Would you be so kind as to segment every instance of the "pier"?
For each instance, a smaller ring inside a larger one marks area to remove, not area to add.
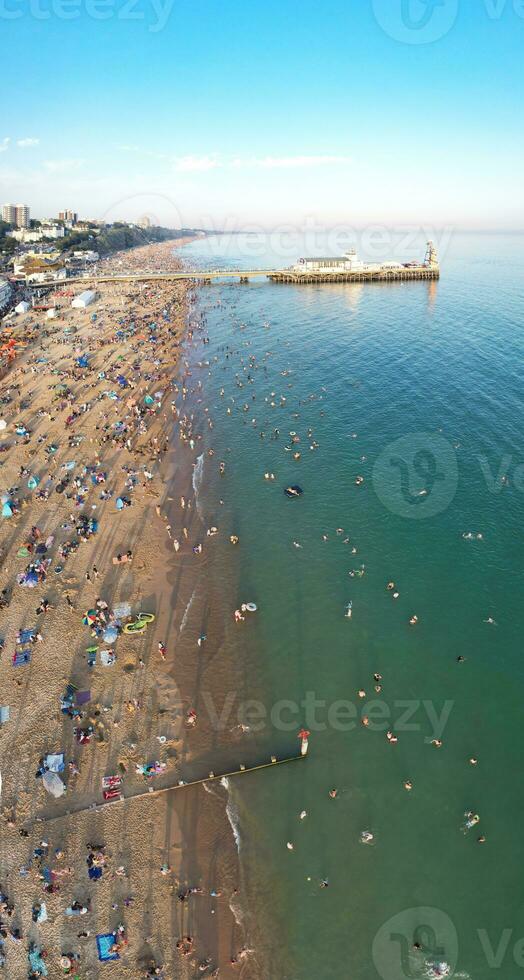
[[[207,285],[216,280],[237,279],[241,283],[247,283],[254,278],[265,278],[275,283],[294,284],[309,284],[371,282],[386,282],[424,280],[437,280],[440,276],[439,266],[422,266],[393,268],[381,267],[348,271],[298,271],[294,269],[276,270],[187,270],[170,273],[158,272],[154,273],[148,272],[134,274],[102,275],[93,274],[61,280],[28,283],[29,287],[38,290],[49,289],[56,290],[64,287],[118,283],[142,283],[192,281]]]

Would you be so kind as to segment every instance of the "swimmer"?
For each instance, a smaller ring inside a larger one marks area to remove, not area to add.
[[[472,766],[476,766],[478,763],[478,759],[474,757],[470,757],[468,761]]]
[[[373,842],[375,836],[371,832],[367,831],[363,831],[360,835],[360,842],[364,844],[369,844]]]
[[[308,811],[304,810],[299,814],[299,818],[302,820],[306,818],[307,816],[307,812]]]
[[[293,541],[293,543],[294,547],[299,549],[303,547],[299,542],[295,541]]]
[[[411,780],[405,780],[403,784],[405,789],[408,791],[411,791],[413,787]]]
[[[433,739],[432,741],[431,739],[431,744],[435,747],[439,748],[442,747],[443,742],[439,739]]]
[[[418,616],[414,615],[409,620],[410,625],[416,625],[418,622]]]
[[[329,791],[329,797],[333,799],[334,799],[337,797],[338,793],[338,789],[334,788]]]
[[[361,688],[358,692],[358,697],[361,698],[365,698],[366,696],[366,692],[362,689]]]
[[[484,623],[492,625],[497,625],[496,621],[491,617],[486,618],[488,619],[483,620]]]
[[[395,736],[393,732],[389,731],[385,734],[387,739],[390,744],[397,744],[398,740],[397,736]]]

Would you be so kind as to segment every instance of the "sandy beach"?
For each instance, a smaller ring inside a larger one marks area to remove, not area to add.
[[[3,515],[0,525],[1,724],[0,728],[1,814],[0,886],[1,955],[10,979],[34,976],[96,978],[248,975],[243,957],[234,972],[229,963],[243,945],[229,905],[238,888],[236,854],[222,794],[191,786],[160,794],[153,792],[209,773],[195,707],[200,650],[195,641],[179,663],[176,643],[195,590],[206,591],[205,554],[212,545],[192,505],[195,453],[190,421],[180,413],[181,367],[178,363],[189,308],[186,284],[114,284],[101,286],[96,302],[84,310],[71,308],[71,296],[54,294],[57,316],[49,320],[42,309],[17,318],[15,336],[27,338],[1,385],[0,482]],[[103,263],[106,270],[180,267],[170,242],[112,257]],[[187,504],[181,517],[179,497]]]

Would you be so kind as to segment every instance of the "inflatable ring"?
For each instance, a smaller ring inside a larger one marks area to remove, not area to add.
[[[123,632],[128,635],[143,632],[146,628],[148,624],[144,621],[138,620],[133,622],[127,623],[123,628]]]
[[[257,606],[254,602],[250,602],[245,604],[246,611],[253,612],[257,611]]]
[[[139,613],[137,616],[137,622],[152,623],[155,619],[155,615],[151,613]]]

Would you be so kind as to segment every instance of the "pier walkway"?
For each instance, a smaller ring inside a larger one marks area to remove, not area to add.
[[[242,283],[246,283],[251,279],[264,277],[275,283],[303,284],[370,282],[387,282],[417,280],[437,280],[440,275],[439,266],[419,266],[413,267],[368,269],[352,272],[297,272],[292,269],[280,270],[187,270],[175,272],[150,272],[108,275],[94,273],[51,282],[28,283],[31,288],[40,289],[59,289],[64,287],[124,282],[128,283],[180,281],[192,281],[206,283],[223,279],[237,279]]]

